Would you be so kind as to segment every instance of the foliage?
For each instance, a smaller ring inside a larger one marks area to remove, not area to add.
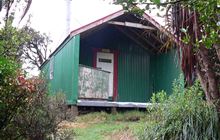
[[[27,102],[27,98],[32,91],[33,90],[33,86],[24,80],[24,78],[18,70],[19,67],[17,63],[11,60],[6,59],[2,57],[0,57],[0,130],[2,135],[5,130],[5,129],[9,123],[10,123],[12,118],[17,114],[18,110],[25,106]]]
[[[39,68],[44,61],[46,60],[48,51],[48,44],[52,42],[48,36],[44,33],[42,34],[34,29],[30,27],[26,26],[21,29],[22,36],[26,36],[27,40],[21,45],[22,56],[23,60],[28,61],[29,64],[33,64],[35,67]]]
[[[153,105],[149,110],[149,112],[152,118],[153,122],[147,125],[144,132],[140,137],[140,139],[144,139],[149,140],[147,139],[162,140],[160,139],[169,140],[173,140],[177,139],[184,140],[192,140],[190,139],[199,140],[203,140],[207,139],[218,140],[220,136],[219,133],[219,128],[218,123],[219,125],[218,115],[215,107],[211,104],[209,104],[203,100],[204,94],[200,86],[199,82],[196,82],[191,88],[183,89],[178,83],[174,84],[173,90],[173,94],[168,97],[165,92],[160,92],[152,97],[152,101]]]
[[[19,133],[21,138],[36,140],[41,140],[48,139],[50,135],[56,136],[56,134],[58,131],[58,126],[63,119],[65,119],[66,105],[65,100],[65,96],[62,94],[58,94],[55,96],[49,96],[44,93],[45,94],[38,94],[34,93],[36,94],[32,94],[31,100],[30,100],[28,105],[17,114],[12,123],[13,124],[13,128],[9,128],[8,132],[9,131],[12,135],[14,131],[15,133],[14,129],[17,129],[17,133]]]
[[[26,139],[39,140],[48,138],[52,133],[54,137],[59,136],[65,137],[66,135],[71,136],[71,135],[65,132],[65,133],[61,135],[62,130],[58,133],[59,126],[58,126],[61,121],[66,118],[67,107],[65,102],[65,98],[63,94],[58,94],[55,96],[48,96],[46,93],[46,88],[45,83],[43,79],[35,78],[31,78],[27,79],[24,74],[22,74],[17,63],[12,60],[0,57],[0,137],[3,139]]]
[[[27,79],[21,72],[18,64],[12,60],[0,57],[0,137],[3,139],[22,139],[26,138],[33,139],[46,139],[49,135],[54,133],[55,137],[58,129],[58,124],[65,118],[66,112],[65,96],[59,94],[53,97],[48,96],[46,93],[46,88],[45,83],[43,79],[35,78],[31,78]]]
[[[43,139],[51,133],[56,131],[57,127],[58,120],[61,116],[60,109],[64,106],[64,102],[61,98],[57,99],[48,97],[45,93],[44,80],[36,78],[27,79],[24,73],[22,72],[20,64],[21,64],[21,56],[23,53],[23,46],[30,38],[28,32],[24,33],[23,30],[17,28],[13,26],[13,22],[16,17],[16,12],[21,11],[19,6],[23,6],[23,12],[21,16],[20,21],[23,19],[27,12],[30,7],[32,0],[7,0],[3,1],[0,1],[0,11],[4,10],[5,15],[2,23],[4,24],[0,31],[0,139],[22,139],[26,138],[33,139]]]
[[[152,103],[162,103],[168,99],[168,97],[165,91],[163,90],[155,94],[154,92],[151,98]]]
[[[27,139],[36,140],[55,139],[58,137],[62,138],[67,137],[73,137],[72,133],[65,131],[63,131],[59,130],[59,124],[65,119],[66,115],[67,108],[65,100],[65,96],[62,94],[58,94],[54,96],[48,96],[45,92],[41,93],[37,92],[36,93],[32,93],[30,97],[28,98],[28,102],[23,108],[19,109],[19,110],[16,115],[12,118],[12,120],[8,125],[2,137],[0,138],[9,139]],[[38,91],[40,90],[35,90]]]
[[[42,34],[39,32],[30,27],[26,26],[21,29],[12,26],[12,21],[6,25],[6,26],[0,30],[0,55],[5,57],[11,59],[17,60],[21,62],[22,61],[25,63],[33,64],[33,66],[39,68],[44,61],[46,60],[48,51],[48,45],[51,41],[47,35],[46,34]]]
[[[217,7],[217,0],[203,0],[194,2],[193,0],[189,0],[185,1],[182,1],[172,6],[173,7],[172,12],[175,14],[172,14],[172,23],[170,20],[170,24],[172,24],[172,30],[173,30],[178,42],[179,50],[182,49],[182,69],[187,80],[189,84],[192,84],[193,78],[195,75],[195,71],[200,72],[200,77],[204,69],[209,70],[214,74],[219,71],[219,67],[213,68],[214,66],[211,61],[216,61],[219,65],[219,59],[217,54],[218,50],[215,51],[216,47],[213,47],[219,43],[219,37],[218,35],[220,30],[220,26],[216,25],[218,20],[217,15],[220,11]],[[205,79],[208,80],[213,78],[207,74],[209,73],[204,73],[201,78]],[[213,83],[207,83],[213,88]],[[215,91],[209,90],[210,94]],[[220,83],[217,80],[214,84]],[[207,97],[208,101],[211,98]],[[201,84],[203,84],[202,79],[201,80]],[[209,64],[209,67],[205,66]],[[212,49],[214,51],[209,51]],[[218,76],[216,74],[216,79]]]
[[[0,2],[0,12],[4,14],[3,19],[0,20],[1,26],[2,24],[0,31],[0,56],[2,56],[11,59],[18,60],[21,52],[20,49],[21,51],[20,45],[24,43],[26,38],[25,37],[21,35],[21,31],[17,28],[14,25],[14,18],[22,20],[27,13],[29,9],[32,2],[32,0],[6,0],[2,1],[2,0]],[[18,13],[20,13],[22,14],[20,18],[18,18]]]
[[[28,63],[27,65],[33,64],[34,65],[29,68],[35,68],[35,67],[39,68],[40,66],[45,60],[47,56],[48,51],[47,46],[51,41],[48,36],[37,31],[30,27],[29,26],[28,24],[21,28],[21,29],[17,27],[15,23],[18,17],[18,13],[22,11],[21,9],[19,10],[20,6],[26,6],[26,9],[23,11],[22,16],[20,20],[22,20],[27,12],[29,8],[32,1],[30,0],[12,0],[14,1],[9,0],[5,0],[2,6],[4,10],[2,11],[6,12],[6,14],[3,21],[0,23],[4,24],[0,30],[0,55],[7,58],[16,60],[17,61],[24,63]]]
[[[6,58],[17,60],[19,60],[19,58],[21,54],[21,50],[20,46],[26,41],[26,38],[23,36],[21,36],[21,32],[17,28],[12,26],[12,21],[8,22],[0,31],[0,55]]]
[[[73,130],[71,129],[61,129],[63,128],[59,129],[57,133],[56,132],[55,136],[51,136],[50,140],[51,139],[54,140],[52,139],[57,140],[74,140],[75,138],[75,134]]]

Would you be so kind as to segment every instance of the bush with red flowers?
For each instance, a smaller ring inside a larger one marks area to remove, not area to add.
[[[26,78],[22,72],[18,64],[11,60],[4,58],[0,57],[0,138],[5,139],[23,139],[42,140],[47,139],[51,136],[56,137],[59,127],[58,126],[61,121],[66,118],[67,107],[65,101],[65,97],[62,93],[55,96],[49,96],[46,89],[46,85],[45,80],[39,77]]]
[[[27,96],[28,98],[30,92],[29,88],[26,87],[21,79],[23,79],[20,75],[19,69],[19,65],[15,62],[11,60],[4,58],[1,57],[0,60],[0,131],[1,133],[5,130],[7,126],[18,111],[21,108],[27,103]]]

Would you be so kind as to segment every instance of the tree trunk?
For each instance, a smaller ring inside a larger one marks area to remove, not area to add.
[[[220,59],[220,44],[215,44],[214,47],[216,51],[219,61]]]
[[[204,90],[206,97],[207,101],[215,103],[219,111],[220,111],[220,104],[218,103],[220,98],[219,85],[219,79],[217,75],[216,74],[217,69],[216,71],[215,63],[219,63],[220,53],[218,54],[219,49],[214,51],[210,49],[208,49],[204,47],[200,47],[196,56],[197,57],[197,61],[198,63],[196,68],[198,77],[200,81],[201,85]],[[218,62],[214,61],[213,58],[217,58],[218,60]]]

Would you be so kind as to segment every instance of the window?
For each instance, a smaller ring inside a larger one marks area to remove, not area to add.
[[[52,80],[54,75],[54,56],[52,56],[50,60],[49,74],[49,79]]]
[[[99,58],[99,62],[110,63],[112,63],[112,60],[110,59]]]

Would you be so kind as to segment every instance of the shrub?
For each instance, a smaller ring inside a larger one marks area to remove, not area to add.
[[[179,82],[175,82],[173,89],[173,94],[168,97],[164,91],[158,93],[153,95],[152,100],[153,106],[149,110],[151,117],[152,122],[147,125],[142,135],[140,135],[140,139],[153,140],[193,140],[217,140],[220,138],[219,136],[218,115],[216,109],[214,105],[203,100],[204,94],[200,86],[199,82],[197,82],[191,87],[184,90]]]
[[[36,140],[41,140],[50,139],[52,135],[55,138],[59,128],[59,124],[65,119],[65,114],[67,107],[65,101],[65,96],[62,94],[58,94],[53,96],[49,96],[45,94],[41,95],[37,95],[39,96],[33,95],[28,105],[17,114],[14,118],[12,124],[13,127],[9,128],[8,131],[15,136],[19,137],[17,138]],[[12,132],[16,132],[18,134],[16,134]]]
[[[19,65],[15,62],[11,60],[4,58],[0,57],[0,139],[23,139],[40,140],[51,139],[51,135],[55,140],[59,128],[59,124],[66,116],[67,107],[65,101],[65,96],[62,94],[58,94],[55,96],[49,96],[46,91],[46,85],[43,79],[36,77],[27,79],[20,69]],[[66,132],[61,136],[64,137]],[[71,137],[71,133],[67,135]],[[61,131],[59,129],[59,134]]]
[[[19,110],[27,104],[27,100],[26,100],[32,91],[31,90],[31,86],[24,81],[21,80],[24,79],[24,78],[19,69],[19,65],[15,62],[11,60],[1,57],[0,58],[0,137],[2,138],[5,134],[7,126],[11,123],[12,118],[16,115]]]

